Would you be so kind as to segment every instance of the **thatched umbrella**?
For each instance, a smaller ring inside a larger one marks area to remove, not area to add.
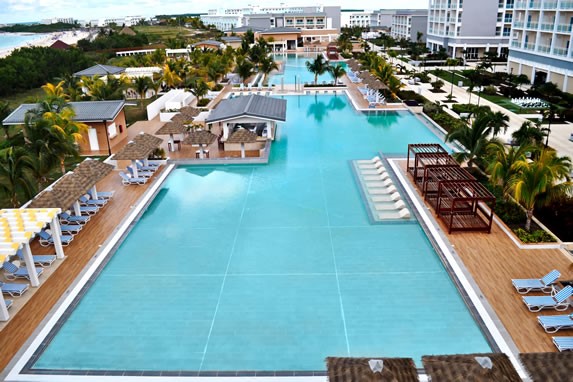
[[[439,382],[443,381],[452,382],[489,382],[493,381],[498,382],[521,382],[522,380],[512,364],[508,356],[502,353],[489,353],[485,354],[476,354],[433,356],[423,356],[422,359],[426,372],[433,382]]]
[[[227,139],[227,143],[241,143],[241,157],[245,159],[245,143],[251,143],[256,142],[257,138],[256,132],[255,133],[243,128],[239,128]]]
[[[372,76],[370,72],[365,70],[365,71],[360,72],[357,76],[363,80],[366,80]]]
[[[326,358],[328,379],[331,382],[381,382],[385,381],[400,382],[415,382],[419,381],[417,371],[414,362],[411,358],[347,358],[330,357]]]
[[[183,123],[170,121],[166,123],[160,128],[155,132],[155,135],[169,135],[169,141],[173,146],[174,144],[174,139],[173,134],[183,134],[188,131],[187,130]]]
[[[67,208],[73,204],[75,214],[79,216],[81,213],[78,199],[85,194],[91,186],[86,178],[74,173],[70,172],[61,177],[60,179],[52,188],[52,192],[54,192],[57,198],[61,200],[63,204],[67,204]]]
[[[198,131],[194,131],[189,134],[189,136],[184,139],[182,143],[192,145],[199,145],[200,149],[200,158],[203,159],[204,155],[203,145],[209,145],[217,139],[216,135],[206,130],[200,130]]]
[[[148,158],[153,152],[153,151],[159,147],[163,140],[155,136],[143,132],[138,135],[118,152],[114,156],[115,160],[132,160],[132,168],[134,177],[138,177],[137,170],[137,166],[135,162],[137,160],[143,160],[146,166]]]
[[[63,195],[58,195],[54,192],[49,190],[45,190],[35,197],[27,207],[28,208],[59,208],[63,210],[67,210],[76,200],[64,199],[60,198],[59,196],[65,196]]]
[[[200,109],[189,106],[188,106],[181,108],[178,115],[182,115],[188,121],[190,121],[200,113],[201,111]]]
[[[541,381],[546,382],[554,382],[573,381],[573,352],[549,352],[547,353],[530,353],[520,354],[520,359],[527,370],[532,380],[535,382]]]
[[[80,163],[73,171],[74,174],[76,174],[84,179],[86,183],[91,185],[91,195],[94,199],[98,199],[97,191],[96,187],[96,183],[113,171],[114,166],[109,164],[104,163],[100,161],[88,158]]]

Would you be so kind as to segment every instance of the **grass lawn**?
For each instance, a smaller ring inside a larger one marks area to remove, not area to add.
[[[14,93],[8,96],[0,97],[0,101],[4,101],[10,104],[11,109],[14,109],[23,103],[31,103],[35,102],[39,98],[45,95],[44,91],[40,88],[36,88],[22,92]]]
[[[184,38],[190,35],[192,31],[186,28],[177,26],[137,26],[133,28],[138,32],[148,35],[150,43],[154,43],[158,42],[165,43],[169,39]]]
[[[156,100],[156,96],[143,101],[144,105],[143,110],[140,105],[139,100],[127,100],[126,103],[129,104],[137,104],[134,106],[126,105],[124,110],[126,117],[126,122],[128,127],[134,123],[138,121],[147,119],[147,114],[146,107],[151,103]]]
[[[515,104],[511,102],[509,98],[503,96],[497,95],[489,95],[481,93],[481,97],[502,107],[508,110],[517,114],[534,114],[538,111],[543,109],[526,108],[522,108]],[[477,91],[473,93],[477,96]]]
[[[452,72],[450,71],[443,70],[439,71],[433,70],[429,73],[431,73],[435,75],[443,80],[451,83],[452,79]],[[463,86],[469,86],[469,80],[459,75],[458,73],[454,72],[454,84],[457,85],[459,81],[463,81]]]

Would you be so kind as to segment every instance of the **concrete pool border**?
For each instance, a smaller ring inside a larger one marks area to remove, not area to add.
[[[114,381],[141,381],[140,376],[145,376],[147,381],[151,376],[153,381],[165,380],[174,381],[173,377],[179,377],[175,380],[206,381],[213,381],[215,376],[217,381],[243,381],[256,379],[258,381],[271,381],[275,380],[280,382],[301,381],[301,377],[309,381],[324,381],[326,372],[322,372],[318,375],[311,372],[298,376],[288,376],[288,373],[271,375],[267,372],[259,372],[260,376],[256,375],[242,376],[230,376],[221,371],[220,375],[205,372],[205,376],[194,376],[173,372],[138,372],[133,375],[118,375],[118,372],[95,371],[91,370],[79,374],[69,370],[36,370],[29,373],[20,373],[32,360],[32,356],[37,353],[56,326],[78,296],[97,272],[111,257],[115,250],[158,193],[166,178],[176,166],[170,164],[162,173],[153,185],[144,194],[128,215],[122,221],[116,230],[106,241],[95,255],[90,263],[82,272],[51,311],[10,363],[5,370],[10,370],[7,376],[6,381],[100,381],[105,374],[105,380]],[[466,291],[471,298],[473,293],[477,299],[477,306],[484,308],[487,318],[483,320],[491,333],[489,322],[493,329],[497,330],[495,324],[482,304],[474,290]],[[402,186],[405,180],[396,169],[392,158],[389,163]],[[454,272],[461,272],[461,280],[468,281],[467,277],[455,262]],[[354,108],[358,112],[384,112],[380,109],[358,109]],[[423,216],[424,209],[418,210],[419,207],[408,193],[414,207]],[[429,240],[443,241],[438,232],[437,237],[427,235]],[[446,259],[453,256],[444,242]],[[388,110],[392,112],[405,112],[402,110]],[[345,91],[346,96],[352,101],[352,97]],[[500,346],[500,350],[504,350],[504,346]],[[324,95],[331,95],[335,93],[328,93]],[[471,289],[471,283],[467,286]],[[481,311],[476,307],[480,315]],[[404,187],[409,194],[408,188]],[[462,282],[464,289],[466,285]],[[517,369],[522,373],[522,369]],[[421,380],[425,380],[422,375]]]

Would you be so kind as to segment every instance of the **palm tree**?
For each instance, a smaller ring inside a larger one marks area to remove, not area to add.
[[[260,64],[260,72],[261,72],[266,75],[264,76],[266,77],[274,70],[278,70],[278,66],[276,62],[270,57],[264,57]]]
[[[541,151],[537,159],[531,162],[524,160],[519,163],[520,171],[511,179],[511,187],[514,198],[522,204],[526,211],[526,218],[525,229],[530,232],[533,212],[536,205],[545,205],[562,197],[569,194],[573,191],[573,186],[569,177],[572,167],[569,157],[558,157],[554,150],[546,149]]]
[[[344,68],[341,64],[338,64],[334,66],[328,66],[328,70],[330,74],[331,74],[335,81],[335,85],[338,85],[338,79],[345,75],[346,73],[345,69]]]
[[[499,112],[490,112],[490,126],[492,129],[492,134],[494,137],[500,133],[503,129],[504,134],[507,130],[509,121],[509,117],[502,112],[498,111]]]
[[[512,137],[516,145],[521,146],[528,145],[538,147],[542,144],[545,134],[537,125],[532,122],[528,120],[528,121],[523,122],[520,128],[512,133]]]
[[[243,57],[238,57],[237,60],[236,71],[239,75],[243,83],[251,76],[253,69],[253,64],[248,60]]]
[[[481,157],[484,153],[488,142],[487,138],[491,131],[490,122],[490,116],[486,113],[479,113],[470,125],[465,124],[449,132],[446,136],[446,141],[449,142],[456,140],[465,147],[466,151],[458,152],[453,154],[454,158],[459,162],[467,161],[468,167],[472,168],[475,160]]]
[[[314,84],[316,85],[318,80],[318,76],[323,74],[327,71],[329,66],[327,62],[325,61],[324,60],[324,56],[320,53],[314,60],[306,62],[307,69],[314,74]]]
[[[161,78],[163,82],[166,86],[170,88],[174,88],[181,84],[182,80],[180,76],[171,68],[169,64],[165,64],[163,68],[163,74]]]
[[[61,80],[58,84],[55,85],[51,83],[47,83],[41,87],[45,93],[47,98],[59,98],[63,99],[67,101],[69,100],[69,96],[66,93],[64,88],[65,80]]]
[[[7,140],[10,139],[9,132],[10,126],[6,125],[6,126],[2,124],[2,121],[11,113],[11,109],[9,104],[7,102],[1,101],[0,102],[0,126],[4,131],[5,137]]]
[[[132,79],[132,83],[140,99],[140,108],[143,109],[144,107],[144,100],[147,92],[150,88],[152,85],[151,80],[149,77],[145,76],[139,76]]]
[[[192,84],[191,89],[192,94],[193,94],[197,97],[199,102],[209,91],[209,86],[204,81],[200,80],[193,82]]]
[[[35,193],[35,189],[31,177],[31,170],[33,167],[30,156],[24,148],[18,147],[10,147],[0,151],[0,192],[4,193],[9,199],[12,207],[17,208],[20,204],[18,198],[20,191],[25,199],[30,199]]]
[[[511,147],[507,150],[505,145],[499,141],[495,140],[490,143],[487,147],[488,152],[491,156],[487,170],[490,175],[490,181],[494,187],[501,187],[504,197],[508,197],[510,193],[510,183],[512,178],[519,172],[521,164],[526,160],[527,153],[535,149],[530,146]]]

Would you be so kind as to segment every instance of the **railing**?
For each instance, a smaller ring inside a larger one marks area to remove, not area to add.
[[[538,23],[536,22],[528,22],[527,24],[527,28],[530,29],[537,29],[538,27]]]
[[[508,4],[506,4],[505,9],[512,9],[514,8],[514,4],[510,3]]]
[[[512,47],[521,48],[521,42],[519,41],[512,41],[511,45]]]
[[[562,9],[568,9],[573,8],[573,1],[561,1],[559,5],[559,8]]]
[[[519,1],[515,3],[515,8],[526,8],[526,3],[523,1]]]
[[[567,33],[571,32],[572,28],[572,25],[562,24],[558,24],[557,27],[557,32],[563,32]]]
[[[541,8],[541,3],[539,2],[530,1],[529,3],[529,7],[530,9],[535,8]]]
[[[524,26],[524,22],[520,22],[522,21],[518,22],[515,22],[514,25],[515,28],[523,28]]]
[[[511,18],[506,18],[504,19],[504,23],[510,23],[512,22],[512,18],[510,17]]]
[[[533,43],[528,43],[523,45],[523,49],[530,50],[535,50],[535,44]]]
[[[567,56],[567,49],[563,48],[553,48],[553,54],[561,56]]]
[[[549,53],[551,49],[551,46],[549,45],[537,45],[537,50],[538,52]]]
[[[557,2],[545,2],[542,4],[542,8],[545,9],[556,9],[557,7]]]
[[[549,31],[553,31],[554,27],[554,24],[544,23],[540,24],[540,26],[541,31],[542,30]]]

